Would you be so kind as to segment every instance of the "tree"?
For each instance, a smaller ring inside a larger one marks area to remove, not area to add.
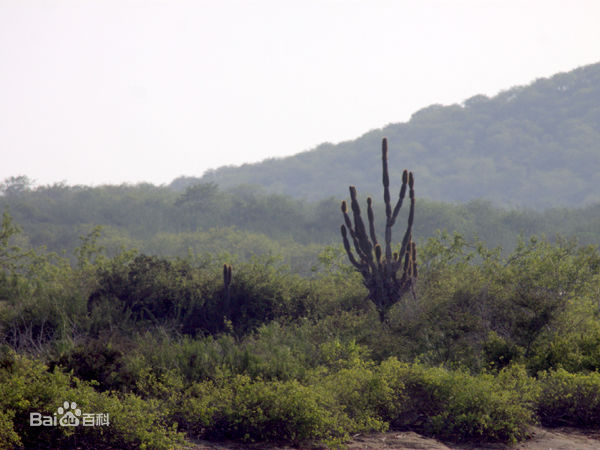
[[[22,175],[16,177],[14,176],[4,179],[0,186],[0,192],[4,195],[10,196],[11,195],[17,195],[30,190],[33,185],[33,181],[26,176]]]

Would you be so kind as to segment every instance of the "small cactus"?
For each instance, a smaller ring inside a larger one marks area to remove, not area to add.
[[[368,232],[362,219],[355,186],[349,187],[354,225],[349,215],[347,202],[342,200],[341,209],[345,224],[340,227],[345,250],[351,263],[362,276],[364,284],[369,292],[369,297],[374,303],[379,313],[381,322],[385,321],[385,316],[390,307],[397,302],[409,291],[413,291],[414,283],[417,277],[416,246],[412,239],[412,227],[414,219],[415,198],[414,191],[414,174],[404,169],[399,197],[393,209],[390,200],[387,154],[388,154],[387,139],[382,140],[382,165],[385,209],[386,213],[385,236],[385,253],[376,236],[373,210],[372,206],[373,202],[371,198],[367,198],[367,216],[369,228]],[[391,241],[392,237],[392,230],[406,194],[407,186],[409,190],[410,207],[407,227],[401,245],[400,251],[392,253]],[[402,268],[401,275],[398,279],[398,271]],[[354,253],[349,242],[352,241]]]
[[[224,295],[224,299],[225,301],[229,301],[230,293],[230,287],[232,279],[232,266],[224,263],[223,267]]]

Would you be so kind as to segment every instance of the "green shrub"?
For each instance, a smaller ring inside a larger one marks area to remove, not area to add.
[[[156,324],[161,324],[170,320],[181,321],[193,308],[202,303],[201,295],[203,291],[201,286],[196,277],[196,273],[190,265],[183,261],[172,262],[166,259],[141,254],[136,256],[130,261],[120,261],[117,257],[109,267],[100,269],[99,278],[99,286],[90,296],[88,300],[88,308],[90,312],[107,302],[126,316],[137,322],[150,322]]]
[[[136,330],[152,325],[169,326],[185,334],[194,336],[232,331],[240,337],[275,319],[286,320],[312,315],[317,296],[306,279],[291,273],[274,258],[254,258],[250,261],[236,265],[233,271],[233,280],[226,296],[223,290],[223,281],[216,267],[196,267],[188,260],[172,260],[144,254],[122,258],[115,258],[98,269],[98,285],[89,296],[88,309],[97,335],[102,329],[111,328],[115,324]]]
[[[493,331],[488,334],[488,339],[484,342],[483,347],[484,360],[487,365],[487,369],[493,371],[498,371],[508,366],[522,356],[523,350],[522,348],[514,344],[508,342]]]
[[[72,437],[84,443],[86,447],[103,446],[125,449],[171,449],[176,446],[184,443],[184,436],[176,430],[178,425],[170,422],[170,411],[165,407],[165,403],[155,399],[143,399],[136,395],[130,394],[119,395],[113,394],[99,394],[90,387],[81,387],[71,394],[71,398],[76,399],[78,405],[82,410],[98,412],[108,414],[110,419],[110,426],[100,427],[78,427],[76,431],[79,436]]]
[[[148,332],[134,339],[136,347],[123,356],[125,374],[137,373],[140,364],[149,366],[157,375],[169,370],[177,371],[187,383],[216,378],[217,373],[224,371],[233,374],[245,374],[252,378],[287,380],[295,379],[303,381],[312,369],[323,366],[335,371],[345,367],[351,367],[360,361],[368,358],[370,352],[366,346],[358,344],[351,338],[352,330],[335,330],[340,337],[332,336],[331,328],[340,321],[327,320],[315,323],[309,320],[303,320],[293,324],[281,325],[277,320],[261,326],[252,333],[238,339],[231,334],[193,338],[188,336],[174,337],[163,329],[154,329],[152,333]]]
[[[539,379],[541,390],[537,405],[537,412],[542,424],[549,426],[595,427],[600,423],[600,372],[594,372],[583,374],[573,374],[561,369],[555,371],[541,374]]]
[[[196,383],[190,390],[188,397],[182,404],[180,415],[187,429],[208,438],[218,439],[227,438],[253,442],[258,441],[281,441],[297,443],[309,440],[327,440],[347,434],[343,426],[343,418],[337,417],[335,404],[321,392],[302,385],[296,381],[273,381],[251,380],[248,376],[239,375],[218,384],[211,382]]]
[[[581,326],[577,329],[566,333],[557,333],[550,342],[544,344],[537,347],[535,352],[529,359],[528,363],[531,373],[537,373],[543,371],[549,371],[561,368],[566,370],[572,373],[594,371],[600,370],[600,322],[596,321],[595,327],[591,329],[586,329]]]
[[[396,359],[390,359],[377,366],[359,361],[350,367],[343,368],[326,376],[319,384],[331,394],[350,422],[348,431],[352,433],[361,432],[384,431],[388,429],[389,421],[396,416],[404,401],[404,386],[402,381],[398,376],[397,369],[401,366]]]
[[[13,421],[14,415],[14,411],[10,410],[6,411],[0,411],[0,448],[9,448],[20,447],[22,444],[21,440],[19,436],[15,431]]]
[[[241,375],[195,384],[185,392],[176,409],[175,418],[188,431],[199,436],[216,439],[228,438],[246,441],[285,441],[290,442],[343,440],[353,433],[386,430],[390,425],[394,428],[415,430],[444,439],[460,441],[464,440],[514,442],[526,437],[527,426],[535,422],[533,407],[537,392],[535,383],[522,366],[513,366],[503,369],[497,376],[489,375],[473,376],[463,372],[405,364],[392,358],[378,365],[363,362],[331,372],[325,367],[314,370],[308,378],[308,386],[295,381],[266,381]]]
[[[597,310],[596,300],[600,281],[597,269],[600,263],[600,255],[595,248],[578,246],[560,239],[554,244],[534,238],[522,243],[505,259],[498,250],[489,250],[480,242],[469,245],[458,235],[452,241],[444,234],[438,239],[432,239],[422,247],[418,290],[420,301],[412,313],[410,307],[401,324],[408,332],[402,333],[406,340],[413,343],[413,356],[432,363],[453,367],[465,366],[475,372],[487,367],[497,369],[511,362],[526,363],[535,375],[535,369],[556,367],[563,362],[571,367],[592,368],[598,357],[598,340],[573,339],[574,335],[587,334],[594,329],[591,320]],[[563,347],[554,352],[547,347],[556,335],[560,337],[570,335],[577,351],[567,351],[568,358],[564,358]]]
[[[233,280],[231,284],[229,297],[226,301],[220,297],[212,300],[215,310],[209,310],[209,314],[213,314],[213,321],[226,317],[231,323],[236,334],[240,336],[256,329],[261,325],[276,319],[293,319],[307,316],[309,312],[308,308],[310,293],[310,285],[306,280],[289,272],[289,270],[276,264],[276,260],[272,258],[255,258],[250,262],[239,265],[234,269]],[[224,331],[220,329],[214,331]]]
[[[182,435],[176,432],[172,425],[167,425],[168,411],[155,400],[144,400],[132,394],[121,395],[96,392],[91,386],[57,370],[50,372],[40,362],[17,355],[11,352],[4,352],[0,369],[0,411],[4,411],[0,418],[0,438],[17,445],[19,441],[26,448],[120,448],[124,449],[139,448],[168,449],[183,441]],[[82,412],[108,414],[110,426],[85,426],[73,427],[51,426],[29,426],[30,413],[40,413],[51,417],[65,401],[75,402]]]
[[[402,428],[415,429],[434,436],[451,440],[461,440],[466,439],[488,441],[515,442],[525,437],[526,427],[534,421],[532,404],[534,397],[533,388],[524,370],[520,368],[517,372],[502,373],[497,377],[486,375],[472,376],[462,371],[450,371],[440,368],[426,368],[420,365],[400,365],[399,376],[405,386],[405,400],[402,410],[392,422],[392,426]]]
[[[60,366],[72,372],[77,378],[87,381],[94,381],[98,382],[98,388],[103,391],[112,390],[127,390],[134,386],[134,376],[124,364],[122,351],[103,341],[93,340],[86,344],[74,348],[64,354],[56,361],[49,365],[52,369],[54,365]]]

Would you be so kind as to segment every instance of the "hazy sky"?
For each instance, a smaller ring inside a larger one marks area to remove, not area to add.
[[[347,140],[390,123],[407,121],[414,112],[433,103],[452,104],[480,93],[488,95],[550,75],[600,61],[600,1],[596,0],[422,0],[400,1],[302,0],[298,1],[86,0],[0,0],[0,178],[24,174],[42,184],[65,181],[69,184],[93,184],[150,181],[159,185],[181,175],[200,176],[206,169],[298,153],[322,143]]]

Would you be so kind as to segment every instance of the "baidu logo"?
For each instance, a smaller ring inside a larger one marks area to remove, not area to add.
[[[62,406],[59,407],[56,412],[51,415],[45,415],[35,412],[30,413],[30,426],[51,426],[74,427],[81,425],[84,426],[109,426],[109,415],[106,413],[82,413],[81,409],[77,407],[77,403],[65,401]]]
[[[81,415],[81,409],[77,408],[77,404],[74,402],[68,403],[70,402],[65,401],[63,406],[59,407],[57,411],[58,415],[62,416],[59,420],[59,426],[79,426],[79,418]]]

